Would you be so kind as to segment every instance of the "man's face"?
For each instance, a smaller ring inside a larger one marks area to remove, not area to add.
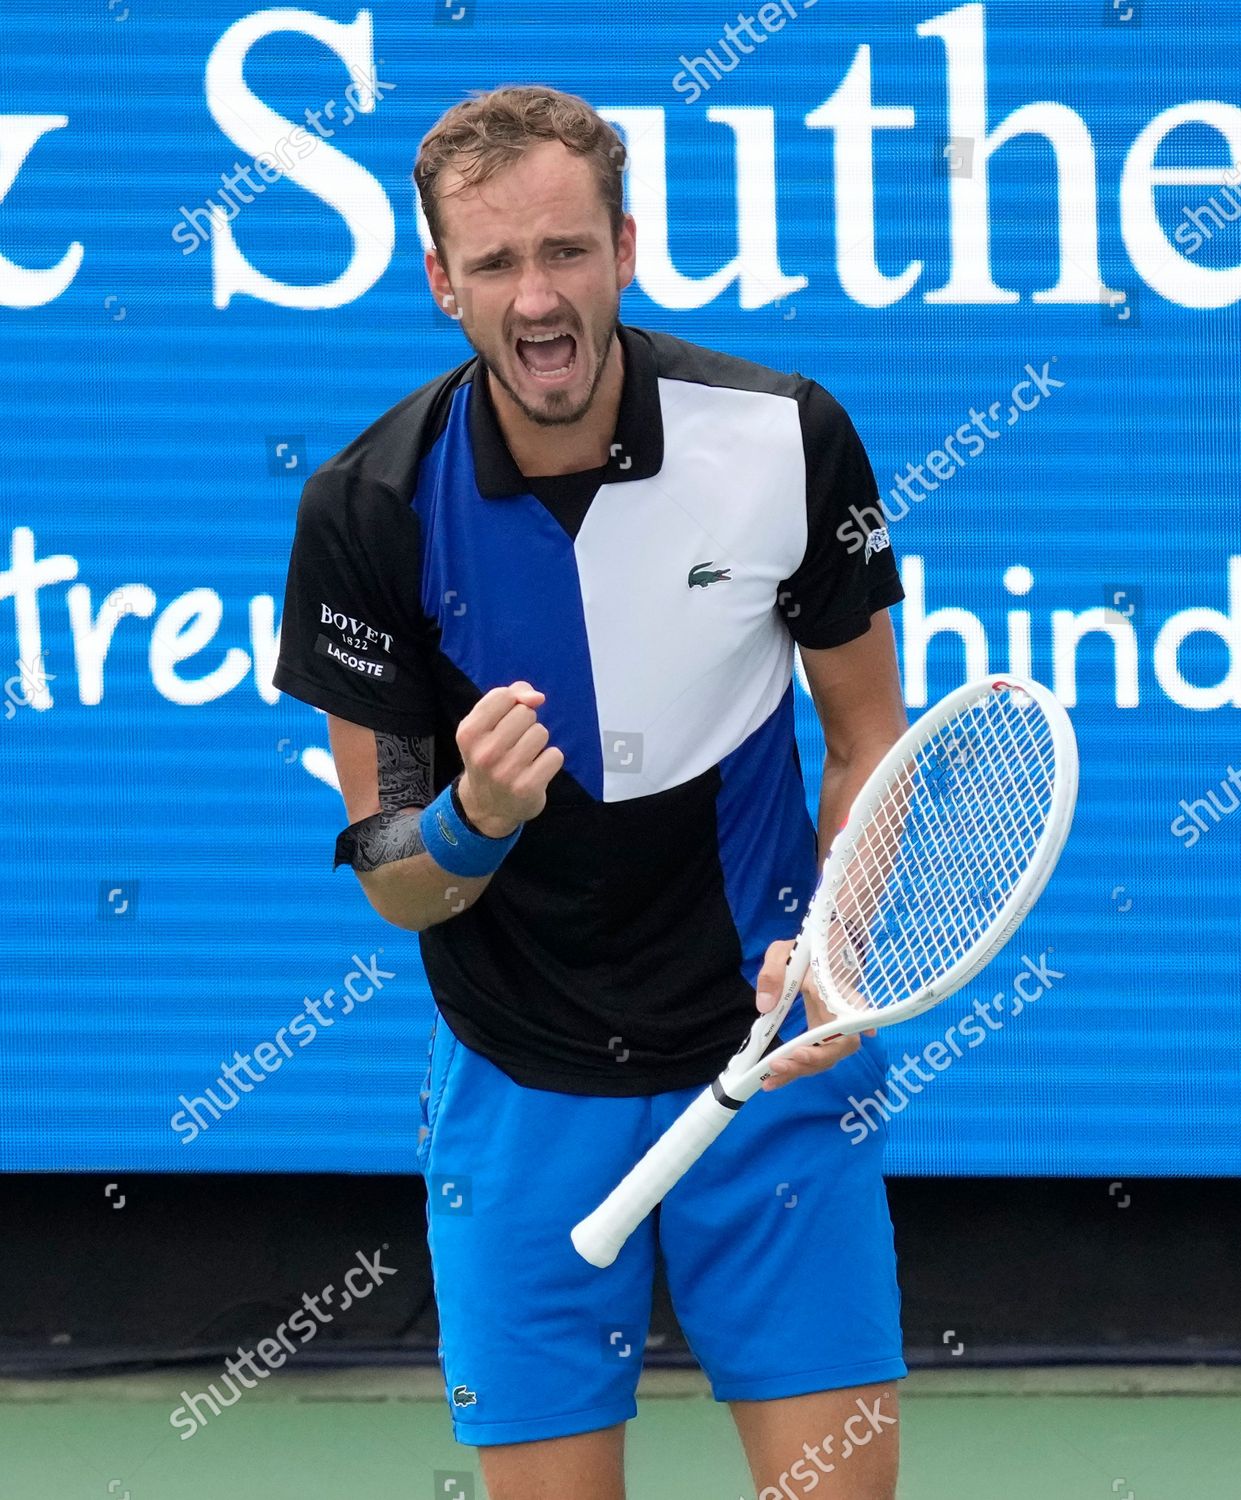
[[[619,293],[633,277],[634,229],[628,217],[616,244],[595,176],[587,161],[558,142],[543,142],[527,151],[514,165],[477,186],[458,188],[459,179],[449,173],[440,195],[442,259],[433,252],[427,254],[427,272],[438,302],[453,294],[463,332],[493,377],[530,421],[550,426],[577,421],[587,412],[603,374],[619,312]]]

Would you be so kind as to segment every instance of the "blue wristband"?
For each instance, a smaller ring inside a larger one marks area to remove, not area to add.
[[[461,876],[482,876],[494,873],[515,843],[524,825],[520,824],[511,834],[500,838],[489,837],[469,827],[455,806],[450,784],[424,810],[419,823],[419,830],[427,852],[435,862],[449,873]]]

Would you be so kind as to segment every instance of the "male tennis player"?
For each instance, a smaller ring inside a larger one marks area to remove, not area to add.
[[[421,1138],[446,1390],[458,1439],[477,1446],[491,1500],[622,1500],[624,1422],[633,1415],[658,1245],[681,1326],[718,1399],[730,1403],[760,1496],[892,1497],[897,1466],[898,1295],[878,1136],[855,1145],[839,1126],[850,1092],[872,1092],[884,1074],[878,1040],[810,1046],[728,1130],[602,1272],[577,1257],[568,1235],[731,1056],[774,989],[814,881],[817,853],[794,739],[792,665],[796,641],[827,741],[817,845],[843,824],[853,794],[906,724],[887,608],[902,597],[869,462],[845,411],[819,384],[619,323],[619,295],[635,275],[635,223],[622,209],[619,137],[584,101],[547,88],[503,88],[451,108],[423,141],[414,173],[435,246],[426,265],[435,300],[459,321],[475,357],[410,394],[310,478],[301,503],[285,603],[276,686],[324,710],[349,822],[335,847],[384,919],[417,933],[436,1007]],[[782,1031],[787,1040],[825,1012],[810,988]]]

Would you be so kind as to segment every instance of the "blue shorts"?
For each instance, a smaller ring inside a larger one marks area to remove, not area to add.
[[[850,1096],[872,1093],[883,1081],[882,1049],[875,1038],[830,1070],[753,1099],[626,1244],[613,1266],[601,1271],[579,1258],[569,1239],[571,1227],[601,1200],[700,1090],[693,1088],[644,1097],[579,1096],[524,1088],[458,1039],[438,1014],[431,1040],[418,1163],[427,1180],[429,1240],[441,1330],[440,1358],[456,1439],[472,1446],[533,1441],[610,1427],[636,1415],[636,1389],[651,1310],[653,1272],[658,1241],[678,1322],[718,1401],[768,1399],[896,1379],[904,1375],[892,1230],[881,1169],[886,1126],[860,1139],[839,1126]],[[800,1001],[780,1033],[788,1039],[806,1027]]]

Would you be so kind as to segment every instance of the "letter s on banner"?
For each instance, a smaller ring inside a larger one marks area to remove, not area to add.
[[[395,219],[386,192],[375,177],[327,141],[319,139],[306,159],[289,164],[284,175],[338,212],[351,232],[354,248],[348,266],[334,281],[312,285],[292,285],[270,278],[251,265],[237,245],[223,211],[212,205],[213,302],[223,309],[238,292],[279,306],[302,309],[339,308],[363,295],[381,278],[391,259],[395,243]],[[371,13],[363,9],[351,23],[336,22],[310,11],[280,9],[256,12],[237,21],[225,31],[207,59],[204,84],[208,108],[223,133],[251,156],[270,155],[279,141],[288,138],[297,127],[263,103],[249,88],[242,73],[250,48],[268,36],[292,30],[317,40],[338,56],[354,74],[370,75],[374,69]],[[360,89],[359,113],[374,111],[374,92]]]

